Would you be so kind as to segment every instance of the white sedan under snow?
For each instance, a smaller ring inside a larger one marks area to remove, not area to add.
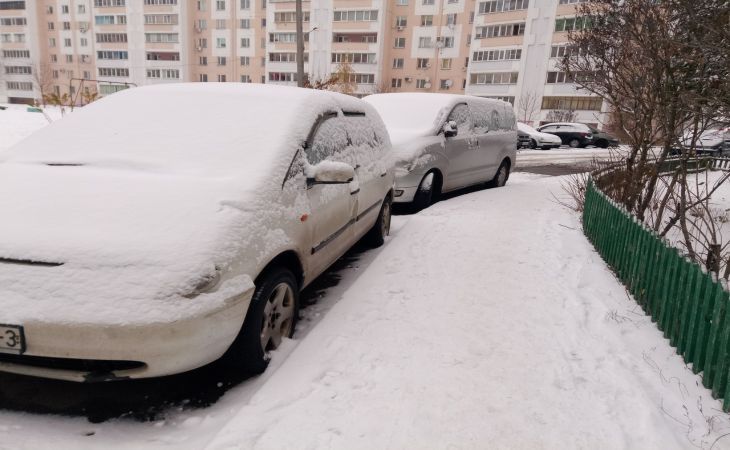
[[[530,138],[530,148],[540,148],[544,150],[561,147],[562,143],[561,138],[554,134],[541,132],[526,124],[519,122],[517,124],[517,129],[521,132],[527,134]]]
[[[389,136],[373,107],[353,97],[327,92],[275,86],[212,83],[156,86],[131,89],[106,97],[45,128],[0,155],[0,371],[82,381],[159,376],[196,368],[224,356],[236,368],[254,373],[265,370],[269,352],[293,333],[298,311],[298,292],[363,236],[377,247],[389,230],[393,180]]]

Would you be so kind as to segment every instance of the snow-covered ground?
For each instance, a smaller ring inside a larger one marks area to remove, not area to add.
[[[560,195],[560,178],[516,173],[505,188],[479,191],[448,199],[417,214],[394,217],[392,235],[381,249],[366,252],[335,274],[340,283],[326,290],[316,305],[304,309],[304,320],[294,339],[278,351],[267,373],[230,389],[218,402],[208,408],[172,407],[163,420],[144,423],[122,418],[94,425],[81,418],[0,410],[0,448],[211,448],[606,448],[730,448],[730,419],[692,373],[601,261],[581,232],[578,215],[557,205],[551,194]]]
[[[49,107],[43,108],[43,112],[29,112],[27,105],[20,105],[0,104],[0,137],[0,151],[8,148],[20,140],[28,136],[37,130],[62,117],[61,108],[53,107]]]

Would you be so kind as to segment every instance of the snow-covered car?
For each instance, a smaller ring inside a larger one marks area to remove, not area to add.
[[[106,97],[41,130],[0,155],[0,371],[79,381],[94,381],[157,376],[187,371],[223,357],[234,369],[257,374],[267,367],[268,353],[292,334],[297,320],[299,292],[363,236],[373,246],[381,245],[389,230],[394,174],[389,136],[375,109],[361,100],[332,92],[264,85],[202,83],[160,85],[127,90]]]
[[[695,140],[694,147],[696,153],[714,155],[718,156],[730,154],[730,127],[726,128],[715,128],[703,131]],[[692,146],[693,136],[692,132],[687,132],[683,137],[681,141],[684,148],[689,150]],[[674,153],[681,154],[681,149],[675,149]]]
[[[562,144],[561,138],[556,135],[548,133],[543,133],[528,125],[518,121],[517,126],[518,131],[529,136],[529,147],[534,149],[539,148],[546,150],[548,149],[560,147]]]
[[[393,93],[366,96],[364,100],[374,106],[383,119],[390,135],[396,162],[396,182],[394,202],[411,203],[417,209],[425,208],[442,193],[482,183],[497,187],[502,186],[507,182],[511,168],[515,162],[517,137],[514,111],[509,103],[498,100],[462,95],[421,93]]]

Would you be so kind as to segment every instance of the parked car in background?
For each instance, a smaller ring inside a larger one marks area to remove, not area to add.
[[[97,381],[158,376],[187,371],[224,357],[232,369],[255,374],[267,368],[268,354],[293,333],[297,320],[299,292],[363,236],[373,246],[381,245],[389,230],[394,173],[389,136],[375,109],[353,97],[330,92],[277,86],[225,83],[185,83],[133,88],[104,98],[43,129],[0,154],[0,326],[0,371],[79,381]]]
[[[462,95],[419,93],[372,94],[363,99],[369,103],[380,113],[391,137],[396,161],[396,181],[394,202],[411,203],[418,209],[426,207],[442,193],[482,183],[497,187],[506,184],[515,161],[517,136],[513,109],[510,104],[502,101]]]
[[[526,124],[517,121],[517,126],[518,132],[527,136],[529,148],[540,148],[545,150],[560,147],[562,143],[561,139],[558,135],[538,131],[534,128]]]
[[[619,145],[619,140],[615,137],[605,132],[596,129],[592,127],[589,127],[593,134],[593,145],[602,148],[614,147]]]
[[[725,156],[730,155],[730,127],[725,128],[715,128],[703,131],[695,140],[694,148],[695,154],[703,154],[719,156]],[[692,132],[687,132],[682,140],[682,146],[685,149],[692,149]],[[677,154],[681,153],[681,149],[677,148],[673,153]]]
[[[525,133],[518,128],[517,133],[517,147],[518,149],[525,148],[531,148],[531,138],[529,134]]]
[[[593,137],[593,131],[587,125],[579,123],[552,123],[538,127],[536,131],[552,134],[558,136],[563,144],[567,145],[573,148],[584,147],[594,144]]]

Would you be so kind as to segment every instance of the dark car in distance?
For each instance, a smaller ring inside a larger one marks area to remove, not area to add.
[[[562,144],[567,145],[573,148],[584,147],[591,145],[595,145],[594,140],[594,134],[590,127],[584,124],[578,123],[550,123],[537,128],[538,131],[553,134],[558,136],[561,138]]]

